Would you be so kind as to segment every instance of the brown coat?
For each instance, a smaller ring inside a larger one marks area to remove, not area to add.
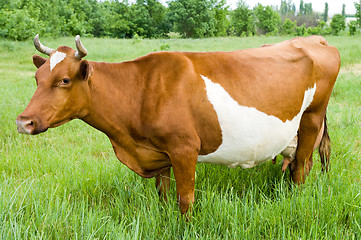
[[[92,62],[75,57],[75,51],[68,47],[62,46],[52,52],[48,60],[38,56],[33,57],[34,64],[39,68],[36,74],[38,88],[26,109],[17,118],[18,130],[23,133],[36,134],[76,118],[81,119],[107,135],[112,143],[117,158],[131,169],[143,177],[157,177],[157,184],[163,194],[169,187],[169,171],[173,166],[181,212],[185,213],[194,199],[195,168],[197,161],[211,162],[235,166],[252,167],[279,154],[292,138],[298,133],[298,143],[296,159],[291,167],[292,178],[297,183],[303,182],[311,167],[311,157],[316,139],[326,115],[326,107],[340,67],[340,57],[337,49],[331,46],[321,37],[314,36],[307,38],[297,38],[277,44],[254,49],[249,49],[230,52],[163,52],[151,53],[132,61],[117,63]],[[205,159],[218,150],[227,137],[231,139],[225,148],[230,150],[237,161],[227,155],[227,150],[222,150],[213,160]],[[282,126],[294,119],[296,125],[284,135]],[[273,129],[273,123],[279,126],[280,134],[271,134],[268,139],[267,132]],[[240,141],[244,150],[237,152],[237,146],[231,146],[234,137],[234,142]],[[258,126],[261,130],[251,125],[258,123],[270,123],[270,127]],[[232,126],[227,123],[230,118],[236,124],[234,134]],[[233,110],[226,111],[232,105],[236,113],[232,115]],[[221,96],[231,103],[222,102]],[[245,136],[254,132],[255,136]],[[262,146],[255,150],[252,146]],[[239,124],[236,116],[240,116]],[[237,136],[238,124],[240,129]]]

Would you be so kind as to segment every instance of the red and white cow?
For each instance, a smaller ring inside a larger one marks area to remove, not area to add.
[[[35,55],[32,60],[38,69],[35,76],[38,87],[26,109],[17,118],[18,132],[28,134],[37,134],[77,118],[81,119],[108,136],[118,159],[139,175],[147,178],[156,177],[156,183],[161,194],[167,191],[169,184],[170,167],[173,168],[181,212],[186,213],[194,199],[195,171],[197,162],[221,164],[231,167],[250,168],[271,159],[291,147],[295,138],[297,148],[290,166],[292,180],[298,184],[304,182],[312,166],[312,155],[318,134],[321,136],[321,151],[328,163],[329,154],[325,153],[325,149],[329,149],[327,128],[321,128],[325,122],[327,105],[340,68],[340,57],[337,49],[327,44],[326,40],[321,37],[298,38],[265,47],[228,52],[161,52],[151,53],[132,61],[116,63],[93,62],[82,59],[87,53],[77,36],[76,41],[77,51],[63,45],[55,50],[42,46],[37,35],[33,42],[39,51],[50,56],[48,59]]]

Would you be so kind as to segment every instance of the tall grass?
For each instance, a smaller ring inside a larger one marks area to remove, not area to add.
[[[15,118],[25,108],[36,88],[34,77],[35,69],[30,56],[37,53],[31,42],[13,42],[0,39],[0,239],[7,239],[238,239],[359,239],[361,235],[361,147],[360,98],[361,74],[361,49],[359,37],[329,37],[328,42],[341,50],[342,68],[329,104],[328,113],[329,129],[332,141],[331,170],[328,174],[321,174],[318,155],[314,156],[314,167],[304,186],[296,187],[289,183],[289,173],[282,174],[280,164],[266,163],[251,169],[229,169],[223,166],[201,164],[197,165],[196,194],[192,221],[186,222],[180,215],[175,197],[175,183],[172,175],[171,190],[168,204],[159,200],[152,179],[142,179],[118,161],[113,153],[108,139],[103,134],[76,120],[37,136],[26,136],[16,133]],[[85,59],[112,62],[130,60],[153,51],[163,49],[185,51],[226,51],[259,46],[263,44],[283,41],[285,37],[256,37],[252,38],[221,38],[198,40],[127,40],[82,38],[89,54]],[[41,39],[43,43],[53,48],[62,45],[74,46],[74,38]]]

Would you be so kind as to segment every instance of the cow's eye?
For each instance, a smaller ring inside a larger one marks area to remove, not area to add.
[[[61,81],[61,85],[66,85],[70,83],[70,79],[69,78],[65,78]]]

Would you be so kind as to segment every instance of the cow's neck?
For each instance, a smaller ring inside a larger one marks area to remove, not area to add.
[[[118,64],[91,62],[94,70],[93,74],[90,80],[91,98],[91,104],[89,114],[86,118],[82,119],[94,127],[103,132],[114,141],[118,142],[119,135],[129,134],[130,128],[136,128],[134,120],[135,116],[139,116],[141,92],[139,88],[141,88],[141,80],[136,76],[139,76],[137,68],[134,64],[128,63],[120,63]]]
[[[106,134],[109,138],[112,144],[117,157],[121,161],[138,174],[144,177],[152,177],[160,169],[169,166],[166,161],[160,163],[159,159],[167,159],[164,154],[156,150],[145,141],[141,133],[141,120],[140,115],[142,103],[144,97],[144,80],[141,73],[135,63],[125,63],[115,64],[97,63],[91,62],[94,69],[93,75],[90,80],[91,96],[91,105],[89,113],[83,120],[92,126]],[[144,168],[144,161],[157,160],[152,168]]]

